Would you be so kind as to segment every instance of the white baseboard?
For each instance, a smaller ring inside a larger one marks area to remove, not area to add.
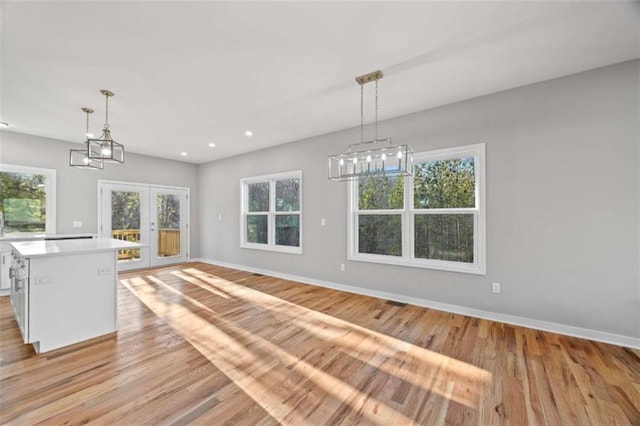
[[[545,321],[505,314],[438,302],[425,299],[347,285],[310,278],[282,273],[275,271],[235,264],[203,258],[192,259],[192,260],[219,266],[256,273],[337,290],[410,304],[423,307],[484,319],[575,337],[632,348],[640,349],[640,338],[632,337]]]

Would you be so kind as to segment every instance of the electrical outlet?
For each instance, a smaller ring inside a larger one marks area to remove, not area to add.
[[[340,271],[344,272],[345,270],[345,264],[340,264]]]
[[[111,273],[111,268],[107,267],[98,267],[97,273],[99,274],[97,275],[110,275]]]
[[[501,292],[501,284],[497,282],[493,282],[492,285],[492,293],[494,293],[496,294]]]
[[[218,214],[218,220],[221,221],[222,219],[222,214]]]

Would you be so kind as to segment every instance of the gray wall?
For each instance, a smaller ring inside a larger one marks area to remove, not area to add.
[[[79,149],[82,145],[48,138],[3,131],[0,134],[0,162],[27,166],[48,168],[57,170],[57,202],[56,233],[97,233],[97,180],[102,179],[186,187],[190,188],[191,193],[190,208],[190,257],[197,257],[199,249],[198,206],[198,165],[127,153],[124,164],[106,164],[103,171],[84,170],[73,168],[68,165],[69,148]],[[82,228],[72,228],[73,221],[82,221]]]
[[[359,138],[358,128],[342,131],[203,165],[199,167],[201,233],[201,257],[210,259],[473,308],[640,338],[639,221],[640,213],[639,138],[640,94],[639,61],[632,61],[404,116],[381,122],[381,136],[393,136],[395,143],[409,143],[417,151],[487,142],[487,276],[347,261],[347,184],[327,181],[327,155],[340,152]],[[303,256],[239,248],[239,178],[299,169],[303,169]],[[502,283],[502,294],[494,295],[490,290],[493,280]],[[327,227],[320,227],[320,218],[327,218]],[[346,263],[346,272],[340,272],[339,264]]]

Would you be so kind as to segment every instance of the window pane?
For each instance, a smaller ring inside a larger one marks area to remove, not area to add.
[[[402,209],[404,202],[404,181],[402,177],[369,177],[358,181],[359,207],[360,210]]]
[[[474,214],[430,214],[428,215],[415,215],[415,258],[473,263],[474,259]]]
[[[177,196],[170,194],[157,194],[157,208],[158,230],[157,240],[158,244],[157,257],[163,257],[176,256],[180,255],[180,200]]]
[[[111,201],[112,219],[112,238],[133,242],[140,242],[140,219],[141,215],[140,208],[140,193],[136,192],[116,191],[112,191]],[[119,262],[140,260],[140,249],[130,249],[128,250],[119,250],[117,257]]]
[[[258,183],[248,184],[248,212],[265,212],[269,211],[269,182],[260,182]]]
[[[401,215],[358,215],[358,239],[359,245],[358,249],[359,253],[378,254],[383,255],[398,256],[402,256],[402,236]]]
[[[246,222],[246,228],[247,242],[251,243],[268,244],[268,215],[247,215]]]
[[[474,157],[460,158],[417,163],[414,167],[414,208],[419,209],[442,208],[475,208],[475,190]]]
[[[276,181],[276,211],[299,211],[299,179],[287,179]]]
[[[46,192],[45,188],[46,176],[42,174],[22,173],[2,172],[0,175],[0,184],[1,204],[0,208],[3,214],[5,226],[5,232],[9,233],[18,232],[45,232],[46,216]]]
[[[276,229],[275,240],[277,245],[300,247],[300,218],[298,214],[294,214],[292,215],[277,215],[275,219],[276,221]]]

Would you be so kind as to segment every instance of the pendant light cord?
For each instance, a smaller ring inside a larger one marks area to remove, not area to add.
[[[360,143],[364,143],[364,83],[360,83],[361,91],[361,101],[360,106],[361,124],[360,128],[361,132],[360,139]]]
[[[375,81],[375,136],[374,143],[377,143],[378,139],[378,78],[376,78]]]
[[[108,103],[109,95],[105,95],[106,100],[105,101],[106,108],[105,117],[105,126],[104,124],[105,129],[107,129],[109,128],[108,119],[109,121],[109,116]]]

